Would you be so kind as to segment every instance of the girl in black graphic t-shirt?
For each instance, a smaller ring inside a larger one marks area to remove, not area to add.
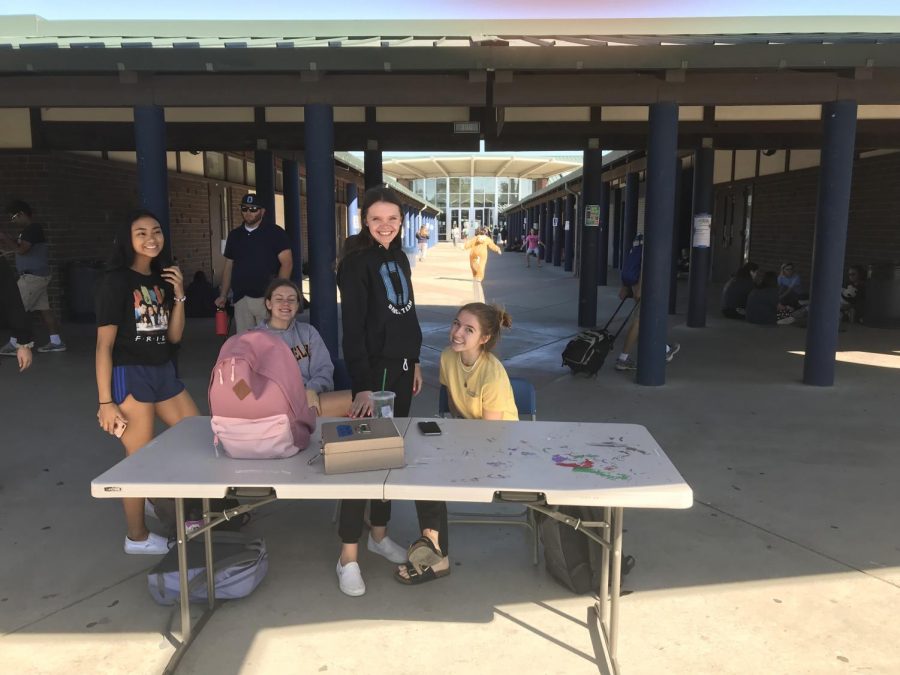
[[[116,234],[114,255],[98,289],[96,304],[97,323],[96,370],[99,408],[97,418],[101,428],[111,434],[118,434],[129,456],[152,440],[155,415],[170,427],[186,417],[199,415],[196,405],[176,375],[172,357],[172,346],[181,340],[185,324],[183,276],[177,266],[164,267],[161,258],[165,242],[158,219],[147,211],[138,211]],[[168,550],[167,539],[148,531],[144,521],[144,498],[123,498],[127,528],[124,549],[126,553],[161,554]]]

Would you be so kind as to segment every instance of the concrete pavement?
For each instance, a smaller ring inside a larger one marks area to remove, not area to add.
[[[900,673],[895,611],[900,604],[900,494],[895,483],[900,472],[900,332],[853,326],[840,334],[836,387],[814,388],[800,384],[805,331],[791,327],[757,327],[716,317],[717,298],[710,297],[711,314],[705,330],[684,327],[683,295],[669,332],[684,348],[668,368],[665,387],[638,387],[630,374],[613,371],[612,355],[596,379],[573,378],[560,364],[559,354],[575,327],[578,280],[556,267],[526,268],[521,254],[491,255],[482,294],[510,310],[514,323],[498,349],[510,374],[529,378],[537,386],[539,419],[636,422],[647,426],[695,491],[695,506],[688,511],[626,511],[625,548],[638,562],[623,586],[619,659],[624,674]],[[331,524],[332,502],[282,503],[261,510],[248,529],[265,536],[270,552],[270,574],[253,596],[221,607],[192,646],[179,673],[597,673],[588,619],[590,596],[573,596],[529,562],[527,537],[520,529],[459,526],[452,531],[452,576],[424,587],[404,588],[391,579],[391,563],[364,553],[361,562],[369,591],[359,599],[341,595],[333,572],[340,544]],[[121,458],[120,445],[96,430],[92,326],[67,325],[64,354],[36,354],[33,369],[19,376],[8,358],[0,367],[0,664],[9,673],[159,673],[173,650],[163,635],[170,611],[155,605],[146,592],[145,572],[156,559],[122,554],[122,512],[116,501],[91,499],[88,482]],[[414,270],[417,307],[425,338],[422,358],[427,387],[413,404],[413,415],[433,415],[437,406],[437,362],[455,308],[476,296],[464,251],[441,243]],[[181,358],[185,381],[201,408],[217,346],[211,320],[191,320]],[[416,537],[413,505],[395,502],[392,537],[404,543]],[[601,288],[598,315],[605,318],[616,305],[615,288]]]

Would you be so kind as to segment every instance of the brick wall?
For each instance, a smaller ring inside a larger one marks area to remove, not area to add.
[[[818,167],[753,179],[753,201],[750,258],[763,268],[778,271],[782,262],[789,260],[794,262],[804,282],[809,282],[812,264],[819,171]],[[859,160],[854,164],[844,269],[850,265],[887,261],[900,262],[900,179],[900,152]]]
[[[42,224],[49,242],[52,279],[50,291],[52,306],[58,311],[66,306],[66,276],[71,262],[105,260],[109,255],[116,226],[138,205],[136,166],[68,153],[22,153],[0,153],[0,200],[3,206],[12,199],[24,199],[32,208],[35,221]],[[207,180],[170,173],[169,177],[171,238],[174,252],[187,277],[198,269],[210,270],[209,205]]]

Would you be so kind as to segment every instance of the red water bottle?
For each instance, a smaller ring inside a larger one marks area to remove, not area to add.
[[[228,330],[228,324],[229,322],[227,313],[223,308],[218,308],[215,317],[215,327],[216,335],[221,336],[227,336]]]

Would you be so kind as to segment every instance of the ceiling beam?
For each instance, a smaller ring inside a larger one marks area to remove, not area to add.
[[[720,45],[702,44],[677,45],[641,44],[626,47],[606,46],[559,47],[555,48],[476,46],[461,48],[437,48],[430,46],[383,47],[376,45],[361,47],[306,46],[294,39],[294,47],[232,49],[216,48],[121,48],[113,46],[93,49],[46,48],[4,50],[0,72],[29,73],[117,72],[121,70],[184,73],[258,72],[295,73],[301,71],[379,73],[387,70],[427,73],[476,70],[573,71],[577,69],[619,71],[690,69],[714,69],[787,68],[804,69],[865,67],[869,62],[888,67],[900,67],[900,53],[890,41],[876,42],[878,36],[871,36],[864,42],[841,42],[826,44],[812,40],[806,43],[769,44],[765,39],[748,45],[745,36],[735,36],[737,44]],[[660,42],[660,37],[630,36],[632,42]],[[604,40],[615,41],[615,36],[603,36]],[[829,35],[821,35],[819,40],[827,40]]]

